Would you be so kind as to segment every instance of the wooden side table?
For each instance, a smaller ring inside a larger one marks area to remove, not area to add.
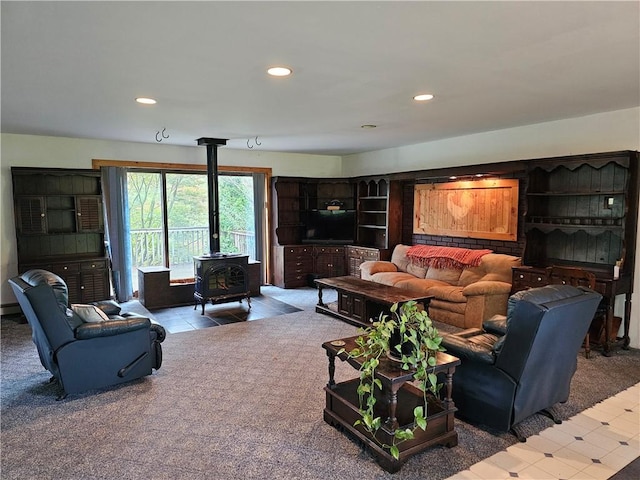
[[[424,431],[419,428],[414,431],[415,439],[403,441],[398,446],[400,453],[398,461],[380,443],[391,445],[396,429],[413,428],[413,409],[423,403],[423,393],[410,383],[413,379],[413,372],[402,370],[397,362],[382,356],[375,376],[382,382],[382,392],[376,404],[376,414],[385,420],[377,435],[379,442],[375,441],[362,425],[354,426],[355,421],[360,419],[358,394],[359,377],[337,384],[334,379],[336,356],[359,370],[363,360],[359,358],[349,358],[348,352],[355,348],[357,336],[347,338],[326,342],[322,346],[326,351],[329,363],[329,381],[324,389],[326,393],[326,406],[324,410],[324,420],[332,426],[345,429],[363,442],[383,469],[391,473],[397,472],[410,457],[434,445],[457,446],[458,436],[454,429],[454,416],[456,409],[451,396],[453,376],[456,366],[460,364],[460,359],[439,351],[434,373],[444,375],[444,399],[440,400],[429,393],[427,408],[427,427]],[[344,347],[344,352],[337,354]]]

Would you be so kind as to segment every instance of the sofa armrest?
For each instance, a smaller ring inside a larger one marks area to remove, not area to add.
[[[79,340],[84,340],[93,338],[113,336],[142,329],[149,329],[151,324],[150,319],[143,317],[135,317],[126,319],[97,322],[85,323],[77,327],[75,331],[75,338]]]
[[[365,261],[360,265],[361,277],[366,280],[376,273],[383,272],[394,272],[398,271],[396,265],[389,261]]]
[[[466,296],[493,295],[509,295],[511,290],[511,284],[499,281],[483,281],[481,280],[470,284],[463,288],[462,294]]]
[[[507,317],[504,315],[495,315],[489,319],[488,319],[483,322],[483,329],[487,332],[496,334],[501,335],[505,335],[507,328]]]
[[[492,365],[496,362],[492,347],[487,344],[471,342],[468,338],[459,336],[454,334],[444,334],[442,344],[446,352],[463,360],[477,362]]]

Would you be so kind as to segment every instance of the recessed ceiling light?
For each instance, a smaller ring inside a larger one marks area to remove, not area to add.
[[[362,127],[360,128],[367,129],[372,129],[377,127],[377,125],[371,124],[365,124],[360,126]]]
[[[280,77],[289,76],[292,72],[291,68],[279,66],[277,67],[270,67],[267,71],[268,75]]]
[[[152,105],[157,103],[155,99],[151,98],[143,97],[139,97],[135,99],[137,103],[148,105]]]
[[[431,94],[420,94],[413,97],[413,99],[417,101],[427,101],[432,99],[435,97]]]

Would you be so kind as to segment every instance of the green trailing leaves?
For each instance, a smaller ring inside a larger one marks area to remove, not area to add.
[[[442,338],[430,319],[427,312],[413,300],[400,305],[395,304],[390,307],[390,315],[382,314],[356,341],[358,347],[349,352],[349,357],[363,359],[360,370],[360,383],[357,390],[359,398],[359,411],[361,418],[355,422],[354,426],[361,425],[383,448],[388,449],[393,458],[399,459],[400,452],[398,445],[404,441],[414,438],[414,431],[418,428],[426,431],[428,395],[437,395],[440,389],[434,369],[437,363],[437,353],[445,349],[441,346]],[[400,368],[413,371],[413,378],[423,394],[423,405],[416,406],[413,412],[414,419],[413,428],[395,429],[392,445],[382,444],[375,435],[383,424],[383,419],[373,413],[376,402],[376,391],[382,392],[382,382],[376,376],[376,370],[380,365],[380,358],[392,350],[402,354]],[[392,335],[398,331],[400,340],[397,345],[390,345]],[[401,344],[411,345],[403,352]]]

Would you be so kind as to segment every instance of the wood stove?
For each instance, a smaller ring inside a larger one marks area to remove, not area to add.
[[[224,254],[219,254],[215,256],[204,255],[199,257],[194,257],[195,279],[195,288],[194,297],[196,304],[200,303],[202,307],[202,315],[204,315],[205,304],[209,301],[213,304],[237,300],[241,300],[246,297],[249,309],[251,307],[248,283],[248,256],[244,255]]]
[[[249,309],[251,308],[248,272],[248,255],[226,254],[220,252],[219,224],[218,176],[217,153],[217,145],[225,145],[227,140],[211,138],[199,138],[197,144],[207,146],[207,161],[210,247],[209,253],[194,258],[194,266],[196,283],[194,294],[195,308],[201,303],[203,316],[205,304],[209,301],[213,304],[226,302],[234,300],[241,300],[246,297]]]

